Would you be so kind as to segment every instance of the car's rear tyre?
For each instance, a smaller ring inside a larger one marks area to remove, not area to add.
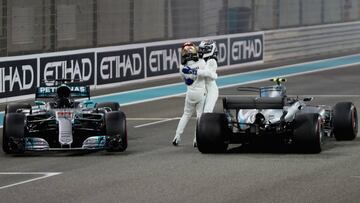
[[[200,152],[205,153],[221,153],[226,152],[227,148],[228,148],[227,137],[229,131],[227,125],[227,119],[225,114],[221,113],[203,113],[197,123],[196,132],[197,147]]]
[[[349,102],[341,102],[336,104],[333,108],[333,132],[336,139],[337,140],[353,140],[357,136],[358,128],[358,121],[357,112],[356,108],[353,103]]]
[[[95,108],[103,108],[107,107],[111,109],[113,111],[120,111],[120,104],[116,102],[100,102],[102,103],[97,103],[95,106]]]
[[[5,114],[10,113],[16,113],[18,109],[31,109],[31,105],[27,103],[17,103],[15,104],[9,104],[7,105],[5,110]]]
[[[305,113],[307,114],[302,114],[296,115],[295,120],[295,125],[293,135],[293,140],[294,140],[297,151],[305,153],[320,153],[321,151],[322,139],[322,134],[323,132],[322,127],[322,123],[320,115],[316,113]]]
[[[105,114],[105,116],[106,134],[110,136],[110,138],[108,144],[108,151],[115,152],[121,152],[126,150],[128,143],[127,136],[126,117],[124,113],[120,111],[112,111],[114,112],[109,112]]]
[[[3,130],[3,140],[2,147],[4,152],[8,154],[21,154],[25,152],[25,139],[24,141],[25,135],[25,115],[21,113],[9,113],[5,114]]]

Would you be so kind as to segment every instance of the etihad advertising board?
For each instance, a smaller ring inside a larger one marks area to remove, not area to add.
[[[57,79],[73,79],[82,81],[87,85],[100,86],[104,84],[112,84],[116,85],[123,82],[135,80],[139,80],[144,81],[144,79],[178,73],[181,59],[180,51],[182,43],[189,41],[199,44],[201,40],[210,39],[216,41],[218,52],[218,64],[219,68],[236,66],[251,63],[263,62],[264,48],[263,32],[256,33],[251,33],[189,39],[176,40],[110,47],[68,51],[56,53],[31,55],[26,56],[12,57],[6,60],[0,61],[0,102],[9,97],[33,94],[36,86],[43,82],[50,81]]]
[[[32,59],[28,59],[0,62],[0,98],[4,98],[8,97],[17,96],[34,93],[37,82],[37,59],[36,58]]]
[[[122,82],[132,80],[145,78],[144,63],[144,48],[138,48],[136,49],[131,49],[118,51],[102,52],[97,53],[97,85],[102,84]]]
[[[181,61],[181,47],[182,43],[175,43],[171,44],[154,46],[146,46],[146,57],[147,65],[146,63],[147,73],[147,77],[150,77],[174,73],[178,73]],[[228,42],[226,38],[220,39],[215,39],[218,49],[218,66],[221,67],[227,65],[227,58]],[[198,44],[202,41],[198,40],[199,41],[192,41],[196,44]]]
[[[230,38],[230,53],[228,57],[230,58],[230,64],[228,65],[244,64],[252,62],[262,61],[263,59],[263,52],[264,48],[263,43],[263,35],[261,34],[257,34],[259,35],[255,35],[236,37]]]
[[[95,65],[94,62],[94,53],[89,53],[75,54],[55,56],[49,57],[40,57],[40,83],[49,81],[53,81],[57,79],[67,79],[78,80],[83,82],[83,84],[90,85],[94,84]]]

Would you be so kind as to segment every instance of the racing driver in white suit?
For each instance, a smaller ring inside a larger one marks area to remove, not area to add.
[[[188,42],[182,45],[181,52],[181,60],[180,73],[185,82],[187,89],[185,101],[184,112],[180,120],[176,130],[176,134],[172,142],[175,147],[180,143],[182,134],[183,134],[185,128],[193,113],[196,111],[197,119],[200,117],[203,111],[206,94],[206,78],[217,79],[217,74],[210,71],[206,68],[206,64],[204,60],[199,58],[198,52],[197,48],[194,43]],[[196,140],[194,137],[194,146],[196,146]]]
[[[214,74],[216,74],[217,67],[218,67],[217,61],[217,57],[218,51],[216,45],[216,43],[212,40],[203,40],[199,45],[199,57],[205,60],[206,64],[206,68]],[[212,112],[215,106],[219,93],[218,87],[214,78],[210,77],[206,78],[206,86],[207,94],[205,102],[204,111],[205,113]]]

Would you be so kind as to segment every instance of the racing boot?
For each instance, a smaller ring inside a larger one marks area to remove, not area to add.
[[[181,140],[179,135],[176,135],[173,139],[172,143],[174,146],[178,146]]]
[[[197,148],[197,144],[196,137],[195,135],[193,142],[193,147],[196,148]]]

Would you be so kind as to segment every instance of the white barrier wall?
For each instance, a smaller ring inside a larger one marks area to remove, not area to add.
[[[196,0],[70,0],[0,0],[0,56],[14,56],[28,54],[41,53],[99,47],[188,38],[261,31],[315,25],[356,21],[360,21],[360,0]]]
[[[12,101],[18,99],[33,98],[34,89],[44,82],[59,79],[75,79],[80,80],[94,88],[101,88],[119,85],[129,82],[135,82],[140,83],[150,79],[171,75],[178,75],[181,58],[180,53],[181,45],[186,41],[192,41],[198,44],[201,40],[208,39],[212,39],[216,41],[218,45],[219,51],[218,63],[220,67],[230,67],[263,62],[263,32],[256,32],[252,33],[227,35],[202,38],[196,38],[155,42],[118,46],[78,50],[21,56],[15,57],[3,57],[0,63],[0,102]]]
[[[180,63],[180,47],[186,41],[192,41],[197,43],[205,39],[212,39],[216,41],[219,50],[218,63],[220,68],[239,68],[252,64],[267,63],[292,59],[321,56],[325,56],[331,54],[348,53],[355,50],[360,50],[360,22],[348,23],[277,30],[272,31],[225,35],[199,38],[193,38],[108,47],[87,49],[12,57],[3,57],[0,61],[0,102],[4,102],[27,98],[33,98],[35,87],[39,86],[41,82],[57,79],[79,79],[95,88],[101,88],[120,85],[130,82],[135,83],[141,83],[150,79],[173,76],[177,76]]]
[[[303,58],[305,57],[334,54],[348,52],[360,49],[360,22],[355,22],[351,23],[334,24],[319,26],[313,26],[298,28],[269,31],[265,32],[265,45],[264,63],[269,62],[286,59]]]

